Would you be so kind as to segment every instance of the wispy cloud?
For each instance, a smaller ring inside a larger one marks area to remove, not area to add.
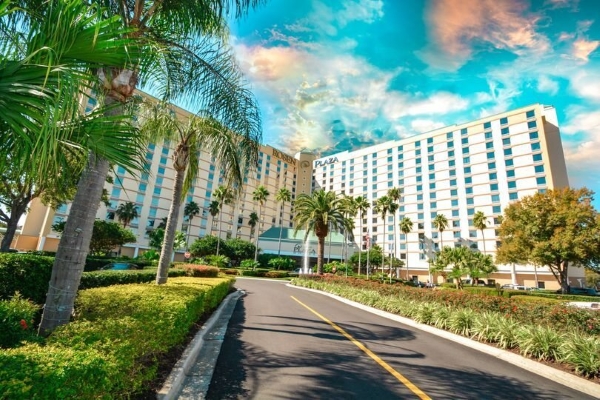
[[[598,70],[588,71],[582,70],[572,76],[570,81],[572,89],[577,96],[584,99],[594,101],[600,103],[600,74]]]

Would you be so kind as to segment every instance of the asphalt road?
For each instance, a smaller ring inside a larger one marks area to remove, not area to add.
[[[477,351],[356,308],[316,293],[286,287],[284,282],[244,279],[239,279],[235,286],[247,292],[238,302],[230,322],[207,395],[208,399],[487,399],[592,399],[589,396]],[[324,321],[322,317],[336,325],[339,329]]]

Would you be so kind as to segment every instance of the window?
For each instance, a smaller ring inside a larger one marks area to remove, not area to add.
[[[467,135],[468,131],[467,132],[467,128],[462,128],[461,131],[461,135]]]
[[[434,183],[430,183],[429,188],[432,190],[434,190],[436,186],[436,184]]]
[[[433,138],[431,137],[429,138],[427,138],[427,144],[429,144],[433,143]]]
[[[447,133],[447,139],[452,139],[453,135],[452,132],[448,132],[450,133]]]
[[[509,146],[510,144],[510,138],[505,138],[501,141],[503,142],[503,146]]]
[[[530,132],[529,134],[530,140],[537,140],[539,137],[539,135],[537,131],[533,132]]]
[[[160,175],[164,175],[165,171],[165,168],[163,167],[159,167],[158,170],[158,174]]]
[[[533,110],[531,110],[526,112],[526,116],[527,118],[531,118],[535,117],[535,111]]]
[[[512,167],[514,165],[514,161],[511,159],[507,159],[509,160],[505,160],[505,165],[508,167]]]
[[[418,174],[422,173],[422,167],[420,166],[416,168],[416,173]]]
[[[512,154],[512,149],[510,148],[506,149],[504,149],[504,155],[507,156],[511,156]]]
[[[429,155],[428,157],[428,161],[431,162],[435,161],[434,160],[434,156],[433,155]],[[430,169],[434,169],[432,167],[434,166],[430,165]]]
[[[453,199],[452,201],[451,199],[451,203],[452,207],[457,207],[458,205],[458,201],[457,199]]]
[[[403,146],[401,145],[402,146],[398,146],[397,150],[400,152],[403,151]]]
[[[466,194],[473,194],[473,188],[471,187],[467,187],[465,190]]]
[[[422,213],[418,213],[417,215],[417,219],[419,220],[423,220],[424,218],[424,214]],[[423,225],[421,222],[419,225],[418,223],[419,229],[423,229]]]
[[[494,152],[488,152],[487,155],[487,159],[494,159]]]
[[[417,158],[416,160],[416,164],[421,164],[421,158]]]
[[[457,180],[455,179],[451,179],[450,182],[450,186],[456,186],[457,182]]]
[[[153,191],[153,194],[156,195],[160,195],[161,191],[161,188],[159,187],[155,187]]]
[[[451,192],[451,196],[457,196],[457,189],[452,189]]]
[[[492,139],[492,133],[490,132],[485,132],[485,138],[486,140],[491,139]]]
[[[452,141],[448,141],[447,144],[447,148],[453,148],[454,146],[454,142]]]
[[[449,158],[453,158],[455,155],[455,153],[453,149],[452,151],[448,151],[448,156]]]
[[[422,142],[419,141],[415,142],[415,146],[416,148],[420,148],[421,147],[421,143]]]
[[[138,190],[141,192],[145,192],[147,189],[147,183],[140,183],[139,186]]]
[[[422,175],[421,177],[420,175],[416,177],[416,181],[418,182],[422,182]]]
[[[545,185],[546,183],[546,178],[544,177],[540,177],[536,178],[536,181],[538,185]]]
[[[434,150],[433,146],[428,146],[428,151],[429,153],[433,152],[433,148]]]
[[[486,122],[483,124],[483,128],[486,129],[491,129],[491,122]]]
[[[500,123],[501,125],[505,125],[508,124],[508,120],[507,117],[504,117],[500,119]]]
[[[470,164],[470,157],[464,157],[463,159],[463,163],[466,164]]]
[[[540,148],[540,143],[538,142],[534,142],[536,143],[531,143],[531,147],[532,151],[535,151],[540,150],[541,146]]]
[[[470,151],[468,147],[464,147],[462,150],[463,154],[465,154],[465,155],[470,153]]]
[[[508,188],[516,188],[516,181],[509,181],[508,184]]]
[[[498,184],[496,183],[492,183],[494,184],[490,184],[490,191],[498,191]]]
[[[430,199],[436,199],[436,193],[434,192],[430,194]]]
[[[470,177],[465,177],[465,183],[468,184],[472,184],[472,177],[468,176]]]
[[[497,203],[500,202],[500,196],[497,194],[495,194],[491,196],[491,199],[493,203]]]
[[[475,211],[475,209],[473,208],[468,208],[467,210],[467,214],[470,215],[474,215]]]
[[[515,177],[515,170],[507,170],[507,177],[511,178],[514,177]]]
[[[489,176],[489,180],[497,180],[497,173],[490,173]]]
[[[456,170],[453,169],[449,171],[449,175],[452,176],[456,176]]]
[[[491,170],[496,169],[496,164],[495,162],[491,162],[489,163],[488,164],[488,169]]]
[[[503,128],[501,128],[501,134],[504,135],[508,135],[509,133],[509,128],[507,127]]]
[[[537,126],[537,125],[536,121],[529,121],[527,124],[527,125],[529,129],[536,128]]]
[[[423,210],[423,204],[421,203],[420,202],[417,206],[418,210]]]
[[[542,161],[542,155],[540,154],[534,154],[533,156],[533,160],[534,162],[538,161]]]
[[[518,200],[518,196],[517,192],[513,192],[509,193],[509,200]]]
[[[417,185],[416,188],[418,192],[422,191],[422,185]]]
[[[496,205],[492,207],[493,213],[498,214],[496,213],[501,213],[501,207],[502,206]]]
[[[121,188],[115,187],[114,186],[111,193],[111,197],[116,198],[120,197],[121,192]]]
[[[468,137],[465,137],[461,139],[461,144],[468,144]]]
[[[535,167],[535,173],[543,173],[544,171],[544,166],[542,165],[538,165],[536,166]]]
[[[398,168],[403,168],[403,162],[399,162],[398,164]]]
[[[467,199],[467,205],[473,205],[474,203],[474,198],[470,197],[468,198]]]
[[[449,160],[449,167],[454,167],[455,165],[455,160]]]
[[[452,216],[454,217],[458,217],[459,215],[459,210],[452,210]],[[460,235],[460,232],[457,233]],[[456,235],[456,232],[455,233]]]

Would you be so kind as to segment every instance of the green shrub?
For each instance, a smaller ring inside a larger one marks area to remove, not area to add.
[[[147,270],[108,271],[100,271],[84,272],[81,278],[79,290],[110,286],[113,285],[120,285],[138,283],[146,283],[153,282],[156,278],[157,269],[145,269]],[[168,277],[177,277],[186,276],[186,271],[183,269],[168,269]]]
[[[524,355],[533,357],[542,360],[560,360],[561,356],[560,352],[562,344],[564,340],[564,336],[551,327],[535,326],[522,326],[517,333],[517,339],[520,352]]]
[[[576,373],[591,378],[600,376],[600,338],[583,335],[576,333],[572,333],[566,337],[561,352],[565,361],[573,365]]]
[[[449,330],[455,333],[465,336],[471,336],[471,330],[474,325],[475,318],[475,314],[472,310],[468,309],[460,309],[458,310],[454,310],[450,315],[448,319],[448,326]]]
[[[271,270],[267,269],[264,269],[258,268],[254,270],[247,270],[243,269],[239,271],[241,276],[258,277],[265,277],[268,272]]]
[[[231,260],[227,257],[222,255],[210,255],[205,257],[207,264],[220,268],[224,268],[229,266]]]
[[[240,268],[245,269],[249,269],[253,270],[259,267],[260,266],[258,262],[253,260],[254,259],[245,259],[247,260],[242,260],[240,263]]]
[[[9,300],[0,300],[0,321],[1,325],[0,332],[0,347],[5,348],[12,347],[24,340],[30,339],[35,335],[34,326],[36,315],[39,311],[40,307],[29,300],[22,298],[18,292],[14,297]]]
[[[487,311],[481,314],[476,315],[473,326],[471,329],[471,333],[474,338],[480,341],[487,342],[494,342],[498,331],[498,326],[499,320],[504,317],[497,313]]]
[[[465,291],[472,294],[476,294],[490,296],[500,296],[502,291],[500,291],[497,289],[492,287],[476,286],[464,286],[463,289]]]
[[[519,330],[520,324],[512,319],[510,318],[501,318],[498,322],[496,328],[496,332],[494,336],[494,340],[500,348],[505,349],[512,349],[517,347],[518,343],[517,337]]]
[[[45,301],[52,270],[54,259],[50,257],[39,256],[24,254],[20,254],[0,253],[0,299],[6,300],[12,297],[16,292],[20,293],[22,297],[30,300],[37,304],[43,304]]]
[[[225,268],[220,271],[227,275],[240,275],[240,271],[238,269],[232,268]]]
[[[276,257],[278,258],[269,259],[268,264],[271,268],[279,270],[292,270],[296,267],[296,262],[292,259],[288,257]]]
[[[270,278],[285,278],[289,276],[288,272],[286,271],[282,271],[272,270],[267,272],[266,272],[264,276]]]
[[[198,277],[217,277],[219,273],[219,269],[215,267],[211,266],[194,264],[185,264],[178,268],[183,268],[187,276]]]
[[[434,322],[434,314],[437,307],[435,304],[427,303],[420,304],[414,317],[415,321],[420,323],[432,325]]]

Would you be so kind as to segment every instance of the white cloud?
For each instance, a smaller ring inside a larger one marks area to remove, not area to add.
[[[558,92],[559,88],[559,86],[558,82],[545,75],[541,75],[538,79],[537,86],[537,90],[541,92],[550,93],[548,94],[554,95]]]
[[[570,114],[570,117],[567,123],[561,127],[561,132],[565,134],[583,134],[592,138],[599,138],[595,140],[600,140],[600,111],[585,111],[581,112],[574,112]],[[595,157],[598,157],[597,150]]]
[[[411,122],[411,126],[412,130],[416,133],[422,133],[431,131],[445,126],[445,124],[440,122],[435,121],[426,119],[416,119]]]
[[[572,89],[579,97],[598,102],[600,102],[600,73],[596,71],[592,73],[585,71],[581,71],[573,76],[570,81]]]
[[[581,38],[574,41],[572,47],[572,52],[573,56],[577,59],[585,62],[589,61],[589,55],[595,51],[600,45],[600,41],[597,40],[593,41],[589,41],[585,39]]]

